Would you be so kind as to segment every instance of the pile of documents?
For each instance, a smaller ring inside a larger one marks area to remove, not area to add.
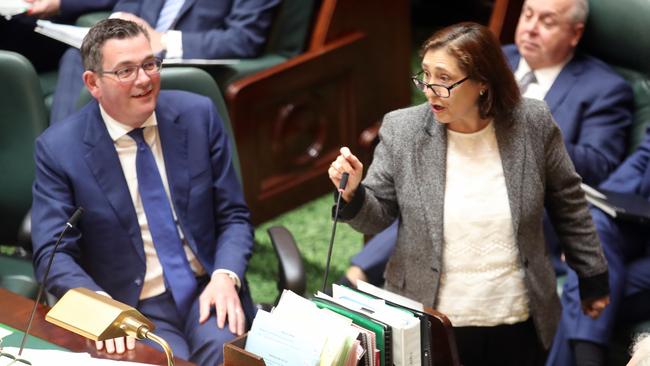
[[[278,304],[271,313],[262,310],[258,311],[247,337],[246,350],[263,358],[267,366],[289,365],[294,366],[334,365],[339,366],[355,366],[364,354],[359,339],[360,330],[353,325],[351,320],[326,309],[320,309],[313,303],[289,291],[284,291]]]
[[[267,366],[295,365],[346,366],[350,365],[377,366],[418,366],[431,364],[430,336],[431,332],[430,315],[424,312],[422,304],[365,283],[360,283],[358,290],[333,284],[332,296],[320,292],[311,300],[307,300],[289,291],[283,293],[277,307],[270,313],[260,310],[247,337],[246,350],[263,358]]]

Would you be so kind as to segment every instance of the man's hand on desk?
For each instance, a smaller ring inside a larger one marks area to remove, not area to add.
[[[227,317],[229,328],[230,331],[238,335],[243,334],[245,329],[245,317],[238,294],[234,280],[225,273],[214,273],[199,298],[200,310],[200,315],[199,322],[204,323],[210,316],[210,309],[213,304],[216,310],[217,324],[219,328],[223,328]]]
[[[101,341],[96,341],[96,348],[98,351],[103,349],[105,347],[106,352],[110,354],[117,352],[119,354],[125,353],[126,349],[133,350],[135,346],[136,339],[131,337],[122,337]],[[97,291],[97,293],[107,297],[112,298],[109,294],[103,291]]]
[[[136,339],[131,337],[122,337],[101,341],[96,341],[96,349],[101,350],[105,347],[106,352],[110,354],[115,353],[121,354],[127,350],[134,350],[135,346]]]

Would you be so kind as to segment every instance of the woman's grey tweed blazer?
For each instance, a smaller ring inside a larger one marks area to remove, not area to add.
[[[607,288],[607,265],[580,186],[581,181],[565,149],[561,134],[544,102],[525,99],[506,118],[494,121],[498,145],[502,161],[520,262],[525,272],[525,283],[530,299],[530,310],[540,339],[545,347],[549,348],[559,320],[561,308],[556,291],[556,280],[543,237],[542,221],[545,206],[555,227],[563,247],[568,264],[576,271],[581,280],[581,293],[584,298],[596,288]],[[380,142],[375,151],[373,161],[366,176],[352,201],[344,207],[340,217],[357,230],[369,234],[378,233],[400,216],[397,245],[385,272],[386,288],[422,302],[427,306],[434,306],[439,284],[439,275],[442,270],[443,224],[447,138],[446,126],[435,122],[429,103],[391,112],[385,116],[380,132]]]

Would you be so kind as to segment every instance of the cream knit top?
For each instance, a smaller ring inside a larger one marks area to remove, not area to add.
[[[524,281],[524,273],[519,260],[519,252],[515,241],[507,190],[493,122],[479,132],[465,134],[448,130],[446,181],[444,209],[444,239],[441,278],[436,307],[440,311],[448,316],[454,326],[492,326],[502,324],[511,324],[524,321],[529,317],[529,303]]]

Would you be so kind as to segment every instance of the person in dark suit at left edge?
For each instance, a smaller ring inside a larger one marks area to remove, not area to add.
[[[215,365],[222,362],[223,343],[243,333],[255,313],[244,277],[253,243],[249,213],[231,158],[231,148],[220,117],[210,99],[182,91],[160,91],[160,60],[154,56],[146,30],[133,22],[119,19],[107,19],[92,27],[81,48],[84,66],[83,81],[95,100],[70,117],[46,130],[36,141],[36,176],[33,189],[32,232],[36,273],[41,280],[56,239],[69,216],[80,206],[86,209],[76,232],[64,238],[56,256],[46,285],[48,290],[60,298],[69,288],[82,287],[97,291],[136,308],[155,323],[157,333],[170,343],[175,355],[201,365]],[[97,343],[98,349],[121,353],[134,347],[134,339],[120,339]]]

